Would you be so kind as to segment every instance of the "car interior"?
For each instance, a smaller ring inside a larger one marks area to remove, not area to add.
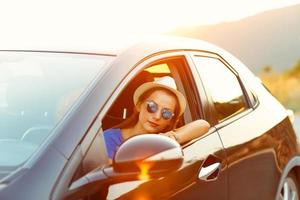
[[[128,84],[124,90],[122,91],[105,116],[102,121],[102,126],[103,130],[117,126],[119,124],[129,117],[130,117],[133,112],[134,105],[133,100],[133,95],[135,90],[142,84],[146,82],[151,82],[161,77],[166,76],[170,76],[174,78],[176,82],[178,90],[182,91],[183,87],[179,77],[179,75],[176,69],[175,63],[168,62],[164,61],[160,61],[162,62],[152,64],[152,65],[146,68],[135,76]],[[182,126],[188,120],[184,120],[183,116],[177,126]]]

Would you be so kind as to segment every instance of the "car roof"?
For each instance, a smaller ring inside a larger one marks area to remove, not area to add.
[[[38,40],[39,42],[25,41],[19,45],[20,40],[14,43],[8,42],[3,43],[0,48],[5,51],[6,50],[12,51],[16,50],[33,51],[60,52],[96,54],[112,56],[116,56],[118,61],[117,64],[122,65],[126,63],[137,64],[133,62],[142,60],[152,55],[163,52],[178,51],[194,51],[211,52],[231,61],[231,65],[232,63],[238,71],[243,71],[243,74],[249,74],[249,69],[245,67],[242,62],[227,51],[217,46],[203,40],[184,37],[180,36],[160,35],[153,36],[141,37],[126,41],[126,40],[103,38],[84,38],[81,40],[72,41],[67,39],[55,40]]]
[[[1,50],[7,50],[12,51],[16,50],[21,51],[36,51],[59,52],[73,52],[77,53],[100,54],[112,55],[116,56],[120,55],[126,51],[135,51],[135,54],[153,53],[157,52],[175,50],[200,50],[213,52],[218,51],[219,53],[221,49],[207,42],[196,39],[188,38],[184,37],[170,36],[153,36],[155,37],[139,38],[133,40],[127,41],[115,40],[103,42],[103,40],[95,40],[72,41],[65,40],[61,41],[51,41],[27,43],[25,42],[22,44],[11,44],[2,45]]]
[[[133,51],[137,54],[143,54],[147,52],[147,54],[159,52],[169,51],[180,50],[198,50],[210,52],[222,52],[223,50],[216,46],[205,41],[185,37],[169,36],[158,36],[156,37],[148,38],[144,40],[137,42],[134,44],[123,50],[129,51]],[[122,54],[122,51],[118,52]]]

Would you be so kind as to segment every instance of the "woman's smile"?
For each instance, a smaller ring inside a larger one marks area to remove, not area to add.
[[[174,112],[174,111],[176,107],[176,97],[173,96],[167,92],[163,90],[155,90],[148,98],[148,100],[150,100],[156,103],[159,109],[154,112],[153,113],[147,110],[147,106],[146,102],[143,102],[140,106],[140,110],[139,119],[138,123],[142,132],[153,133],[157,133],[163,131],[171,122],[171,120],[166,120],[162,118],[161,109],[163,108],[167,108],[171,111]]]
[[[156,123],[148,120],[148,124],[149,123],[151,127],[155,128],[159,126],[160,125]]]

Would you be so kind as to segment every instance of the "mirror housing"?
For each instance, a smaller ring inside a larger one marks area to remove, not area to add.
[[[79,179],[73,182],[70,186],[65,199],[76,199],[100,190],[106,190],[109,185],[125,181],[142,180],[161,177],[171,172],[180,168],[183,162],[183,153],[179,144],[172,139],[165,136],[154,134],[142,134],[130,138],[123,143],[117,151],[114,157],[112,167],[107,167],[103,169],[95,169]]]
[[[162,135],[154,134],[142,134],[133,137],[125,141],[120,147],[116,153],[113,160],[113,170],[118,173],[137,173],[140,175],[139,180],[143,174],[152,177],[162,176],[163,175],[177,169],[182,165],[183,159],[183,153],[180,144],[168,137]]]

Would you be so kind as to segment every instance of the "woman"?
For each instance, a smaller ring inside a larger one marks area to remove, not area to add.
[[[112,128],[104,131],[104,136],[109,158],[112,159],[118,147],[122,144],[124,140],[136,135],[148,133],[162,134],[171,138],[182,144],[202,135],[207,132],[210,126],[205,120],[196,120],[178,129],[174,130],[180,117],[184,112],[186,105],[185,97],[176,89],[176,85],[174,79],[168,76],[165,76],[153,82],[144,83],[135,90],[133,98],[135,106],[135,110],[131,117],[126,120],[115,128]]]

